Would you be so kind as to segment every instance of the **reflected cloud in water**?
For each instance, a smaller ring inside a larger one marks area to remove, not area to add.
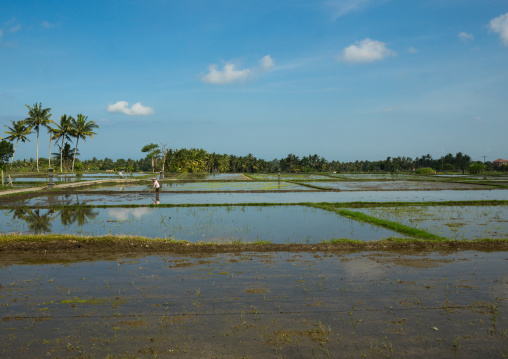
[[[128,220],[131,216],[137,219],[140,219],[151,212],[151,209],[146,207],[143,207],[139,208],[125,208],[109,209],[108,212],[109,217],[112,217],[118,220]]]

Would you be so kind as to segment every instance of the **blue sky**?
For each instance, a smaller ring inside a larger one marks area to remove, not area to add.
[[[316,153],[330,160],[348,161],[384,159],[389,156],[420,156],[428,153],[437,158],[448,153],[467,152],[474,160],[508,158],[508,2],[504,0],[409,0],[239,1],[100,0],[38,1],[4,1],[0,6],[0,123],[3,137],[4,124],[27,117],[27,105],[40,102],[51,109],[55,122],[62,114],[75,115],[82,113],[99,125],[98,135],[79,146],[82,157],[141,158],[143,145],[153,142],[176,148],[202,148],[210,152],[244,155],[249,153],[268,160],[284,157],[290,153],[302,156]],[[31,142],[19,145],[15,158],[35,157],[36,134],[30,136]],[[48,135],[41,130],[39,156],[47,157]]]

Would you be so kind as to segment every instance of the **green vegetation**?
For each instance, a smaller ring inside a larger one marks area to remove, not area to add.
[[[406,226],[398,223],[385,220],[369,216],[363,213],[342,209],[335,208],[332,206],[322,204],[320,205],[316,205],[317,208],[321,208],[333,211],[343,216],[354,219],[359,221],[373,224],[379,226],[407,235],[417,238],[429,240],[440,241],[446,240],[446,238],[429,233],[425,231],[419,229]]]
[[[420,175],[430,175],[434,174],[434,170],[433,169],[428,167],[423,167],[425,168],[420,168],[416,170],[416,173]]]
[[[14,155],[14,150],[12,144],[12,143],[2,139],[0,142],[0,169],[3,169],[9,158],[10,157]]]
[[[11,166],[14,159],[14,154],[20,139],[23,143],[30,140],[26,137],[31,133],[31,129],[27,126],[26,126],[24,121],[16,121],[18,122],[11,121],[12,127],[5,125],[9,130],[3,132],[9,135],[6,140],[13,142],[15,139],[16,143],[12,152]],[[1,154],[0,157],[1,159]]]
[[[75,146],[73,161],[71,170],[74,171],[74,168],[76,153],[78,146],[78,142],[80,138],[86,142],[87,137],[93,138],[93,136],[97,134],[93,130],[99,126],[93,121],[87,121],[88,117],[81,114],[77,114],[77,119],[71,119],[71,130],[72,136],[76,138],[76,148]]]
[[[483,173],[486,167],[483,163],[479,162],[474,162],[476,163],[472,163],[469,167],[469,173],[474,174],[478,174]]]
[[[24,121],[28,127],[30,131],[35,130],[37,137],[37,149],[36,158],[37,168],[37,172],[39,172],[39,133],[40,127],[48,127],[52,123],[51,118],[51,108],[42,108],[42,104],[37,105],[37,102],[31,107],[28,105],[25,106],[28,108],[28,117]]]

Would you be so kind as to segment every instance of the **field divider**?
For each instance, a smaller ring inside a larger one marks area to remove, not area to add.
[[[436,241],[445,241],[449,240],[448,238],[436,235],[423,230],[411,227],[395,222],[390,221],[367,215],[363,213],[345,209],[341,209],[331,206],[323,204],[319,205],[316,204],[311,207],[320,208],[325,210],[332,211],[344,217],[356,220],[360,222],[368,223],[388,229],[392,230],[405,235],[408,235],[415,238]]]

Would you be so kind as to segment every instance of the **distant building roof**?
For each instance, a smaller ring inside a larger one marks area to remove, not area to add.
[[[494,161],[492,162],[494,163],[508,163],[508,160],[502,159],[498,159]]]

